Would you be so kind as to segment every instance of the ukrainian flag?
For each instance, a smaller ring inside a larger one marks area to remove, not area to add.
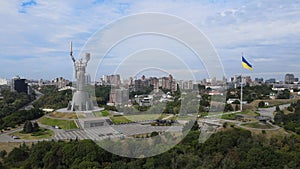
[[[253,69],[251,64],[242,56],[242,66],[247,69],[250,70],[252,70]]]

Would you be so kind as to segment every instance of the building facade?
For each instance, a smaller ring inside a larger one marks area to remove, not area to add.
[[[290,84],[294,83],[295,78],[294,80],[294,74],[286,74],[285,77],[285,82],[286,84]]]
[[[28,85],[26,81],[26,79],[21,79],[18,75],[16,78],[15,76],[12,80],[11,86],[11,90],[12,92],[25,93],[27,94],[28,92]]]

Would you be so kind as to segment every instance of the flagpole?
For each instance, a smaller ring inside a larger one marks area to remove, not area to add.
[[[241,73],[241,92],[240,96],[241,94],[240,105],[240,110],[242,113],[242,107],[243,93],[243,78]]]
[[[242,108],[243,94],[243,77],[241,73],[241,92],[240,97],[241,95],[240,102],[240,110],[242,113]],[[242,53],[242,58],[243,56],[243,51]]]
[[[243,56],[243,51],[242,54],[242,66],[247,69],[252,70],[252,65],[248,62],[247,61]],[[241,94],[240,103],[240,111],[244,110],[243,109],[242,107],[243,101],[243,76],[241,73],[241,91],[240,96]]]

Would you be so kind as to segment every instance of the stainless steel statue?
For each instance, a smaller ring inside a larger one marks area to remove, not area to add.
[[[93,110],[94,107],[92,102],[91,99],[90,95],[87,91],[87,87],[86,68],[88,63],[90,59],[90,53],[86,53],[84,61],[83,58],[81,58],[76,61],[73,55],[72,46],[72,41],[71,44],[71,48],[70,55],[74,64],[75,73],[76,83],[76,90],[73,94],[73,96],[72,100],[69,104],[67,109],[73,111],[88,111]]]

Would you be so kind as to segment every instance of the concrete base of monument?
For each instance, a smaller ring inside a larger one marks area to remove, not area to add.
[[[66,108],[64,108],[56,110],[56,112],[67,113],[78,113],[82,114],[87,113],[87,114],[95,112],[98,112],[104,110],[104,108],[96,107],[95,106],[92,110],[82,111],[75,111],[69,110]]]
[[[77,123],[79,127],[79,128],[84,129],[99,127],[104,126],[108,126],[112,124],[112,123],[109,117],[88,117],[84,118],[79,118],[78,121],[80,123]]]

